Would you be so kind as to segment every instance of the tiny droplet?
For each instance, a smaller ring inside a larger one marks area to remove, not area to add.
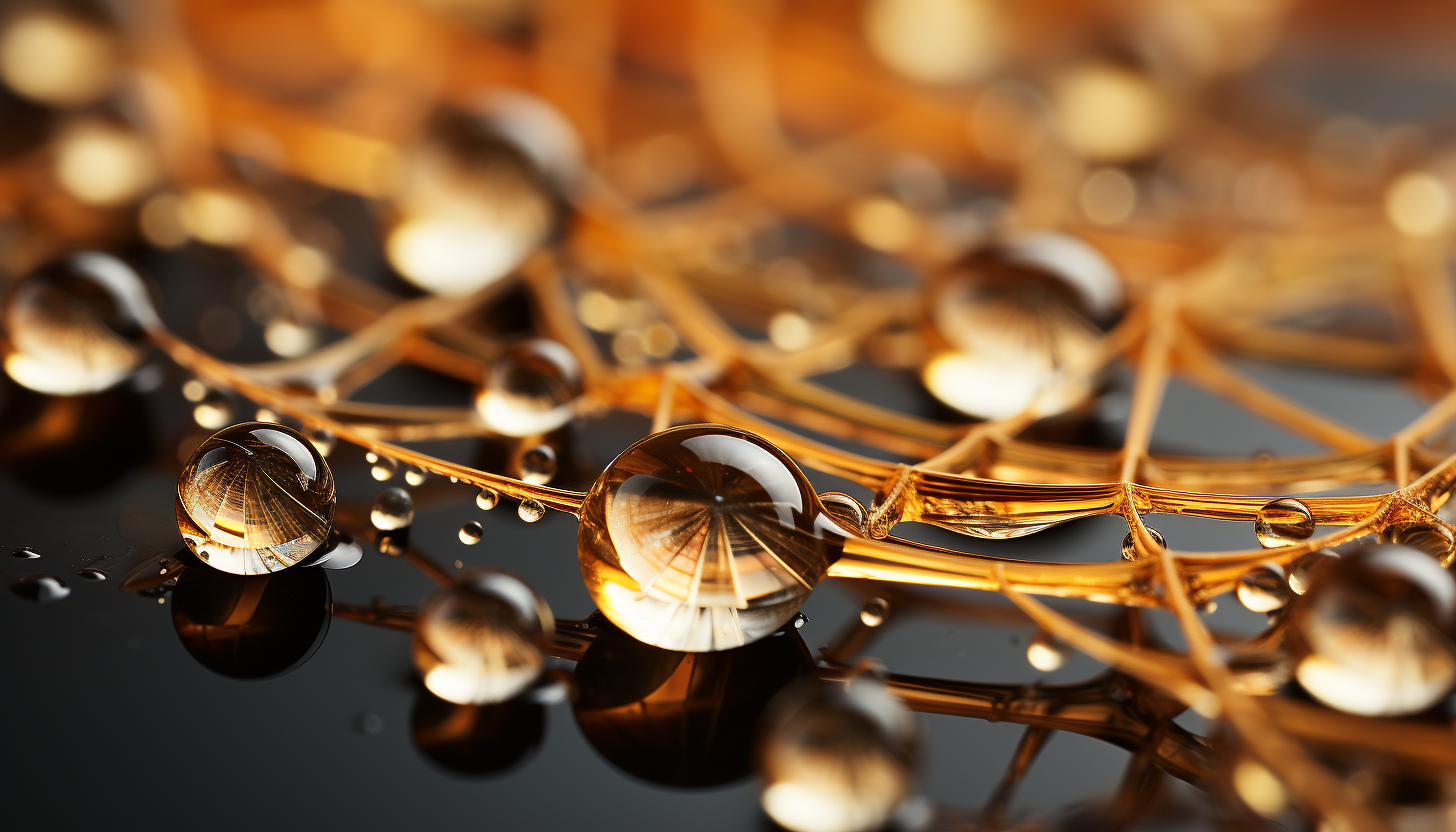
[[[518,509],[518,515],[520,519],[528,523],[533,523],[538,521],[544,517],[545,513],[545,507],[537,500],[528,498],[521,502]]]
[[[860,619],[865,626],[873,628],[881,626],[887,619],[889,612],[889,603],[883,599],[876,597],[868,600],[860,611]]]
[[[486,487],[481,489],[476,499],[476,504],[480,509],[488,511],[492,509],[498,505],[500,498],[499,493],[492,488]]]
[[[483,527],[479,522],[472,520],[464,523],[459,530],[458,535],[461,542],[467,545],[474,545],[480,542],[483,538]]]

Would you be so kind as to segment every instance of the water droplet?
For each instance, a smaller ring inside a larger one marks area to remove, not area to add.
[[[1255,520],[1255,534],[1260,545],[1266,548],[1274,548],[1310,538],[1315,532],[1315,521],[1308,507],[1301,501],[1289,497],[1269,502],[1258,511]]]
[[[147,352],[146,330],[161,326],[142,280],[129,266],[111,255],[87,251],[56,260],[15,282],[3,306],[3,321],[6,334],[4,371],[21,386],[50,395],[83,395],[103,391],[127,379],[145,359]]]
[[[328,457],[333,451],[336,446],[337,442],[336,438],[332,432],[322,429],[313,430],[308,433],[308,439],[321,456]]]
[[[538,338],[518,342],[507,349],[493,365],[476,400],[476,408],[489,429],[505,435],[520,437],[545,434],[562,426],[571,419],[575,401],[583,391],[580,367],[573,353],[557,342]]]
[[[840,492],[822,492],[819,498],[826,512],[843,526],[850,534],[862,536],[866,534],[866,526],[868,515],[863,505],[851,495]]]
[[[1251,758],[1246,757],[1240,759],[1232,771],[1232,781],[1235,791],[1243,802],[1256,812],[1268,818],[1273,818],[1281,814],[1288,807],[1288,795],[1281,781],[1266,767]]]
[[[384,728],[384,723],[381,717],[376,714],[370,713],[366,713],[357,716],[354,721],[355,729],[360,733],[368,735],[375,735],[382,732]]]
[[[1125,536],[1121,544],[1121,554],[1123,558],[1130,561],[1138,559],[1138,553],[1136,549],[1132,533],[1129,531]],[[1167,544],[1163,535],[1155,529],[1148,527],[1147,530],[1152,539],[1160,546],[1166,548]]]
[[[546,511],[544,505],[539,501],[532,499],[522,500],[518,508],[518,517],[525,522],[532,523],[539,521],[544,517]]]
[[[528,483],[542,485],[549,483],[556,473],[558,465],[555,451],[548,445],[538,445],[526,451],[521,458],[520,466],[521,478]]]
[[[1309,586],[1318,574],[1339,559],[1339,553],[1329,549],[1321,549],[1298,557],[1288,568],[1287,581],[1291,590],[1298,595],[1304,595],[1307,591]]]
[[[488,511],[497,506],[501,497],[496,490],[486,487],[481,489],[476,498],[476,504],[480,509]]]
[[[1236,595],[1241,604],[1250,611],[1260,613],[1268,613],[1282,608],[1288,603],[1291,595],[1284,571],[1278,564],[1266,563],[1252,567],[1239,578],[1236,589]]]
[[[206,395],[209,389],[207,385],[198,379],[192,378],[184,382],[181,392],[186,400],[193,403],[200,402]]]
[[[407,484],[411,486],[419,486],[427,479],[427,471],[417,466],[411,465],[406,467],[404,478]]]
[[[257,409],[255,416],[255,421],[267,423],[280,423],[281,419],[280,415],[274,411],[268,408],[260,408]]]
[[[33,574],[16,579],[10,583],[10,589],[16,595],[31,601],[46,602],[59,600],[68,596],[71,590],[61,579],[55,576],[46,574]]]
[[[1060,640],[1044,630],[1038,630],[1029,641],[1026,651],[1027,660],[1032,667],[1043,672],[1053,672],[1064,666],[1071,657],[1071,648]]]
[[[177,522],[185,543],[196,556],[215,568],[236,574],[255,574],[278,571],[306,559],[326,540],[332,523],[336,500],[334,481],[327,465],[305,438],[290,428],[277,424],[245,423],[222,430],[200,445],[186,464],[178,485]]]
[[[87,567],[78,571],[77,575],[84,579],[92,581],[105,581],[108,577],[107,573],[97,568]]]
[[[796,613],[791,622],[793,628],[797,630],[802,628],[809,620],[807,616],[802,613]]]
[[[458,536],[461,542],[467,545],[474,545],[480,542],[483,538],[483,527],[479,522],[472,520],[464,523],[459,530]]]
[[[1383,541],[1402,544],[1423,551],[1435,558],[1443,561],[1451,553],[1453,542],[1452,534],[1445,527],[1420,523],[1394,525],[1384,530],[1381,535]]]
[[[435,592],[420,609],[411,653],[425,685],[435,696],[459,704],[483,704],[507,701],[521,693],[538,678],[546,663],[542,650],[545,638],[554,631],[554,619],[547,605],[527,584],[504,572],[483,569],[466,572],[455,586]]]
[[[860,612],[860,620],[865,626],[873,628],[881,626],[886,620],[889,614],[889,603],[883,599],[877,597],[869,600],[865,603]]]
[[[457,559],[453,562],[456,569],[463,569],[464,564],[462,560]]]
[[[218,430],[228,425],[232,420],[232,402],[224,392],[214,389],[208,389],[193,408],[193,419],[199,426],[209,430]]]
[[[370,513],[371,522],[375,528],[384,531],[392,531],[411,525],[414,518],[414,508],[411,495],[407,490],[397,487],[391,487],[384,490],[377,496]]]
[[[21,547],[12,551],[11,555],[16,558],[23,559],[37,559],[42,556],[33,549],[29,547]]]
[[[366,461],[371,465],[370,474],[376,481],[386,481],[390,479],[396,474],[398,467],[397,461],[390,457],[381,455],[374,452],[367,452]]]

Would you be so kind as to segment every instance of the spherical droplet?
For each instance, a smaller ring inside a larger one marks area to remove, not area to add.
[[[407,484],[411,486],[418,486],[422,484],[427,477],[427,473],[422,468],[412,465],[406,467],[404,477]]]
[[[16,579],[10,583],[10,590],[16,595],[24,599],[41,602],[57,601],[66,597],[72,592],[62,579],[52,575],[44,574],[33,574]]]
[[[398,469],[398,463],[395,459],[373,452],[367,452],[366,461],[371,465],[370,472],[372,477],[378,481],[387,481],[395,476]]]
[[[523,499],[519,505],[518,510],[518,517],[523,521],[529,523],[534,523],[542,519],[545,515],[546,509],[542,503],[533,499]]]
[[[1132,532],[1130,530],[1125,536],[1121,545],[1121,554],[1124,559],[1130,561],[1138,559],[1139,555],[1136,548]],[[1155,529],[1148,527],[1147,530],[1152,539],[1161,547],[1167,547],[1166,540],[1162,534]]]
[[[378,495],[371,509],[370,518],[374,527],[382,531],[392,531],[406,527],[412,524],[414,517],[414,508],[411,495],[407,490],[397,487],[392,487],[384,490]]]
[[[479,522],[472,520],[464,523],[459,530],[458,535],[461,542],[467,545],[474,545],[479,543],[483,538],[483,527]]]
[[[232,420],[232,403],[227,394],[219,390],[209,388],[204,393],[201,399],[194,405],[193,412],[194,421],[201,427],[214,431],[219,430],[229,424]]]
[[[499,492],[489,487],[485,487],[481,489],[476,498],[476,504],[480,509],[488,511],[492,509],[498,505],[500,498]]]
[[[1307,692],[1327,705],[1346,712],[1370,716],[1398,716],[1422,712],[1444,698],[1456,683],[1456,580],[1428,554],[1399,544],[1368,544],[1345,554],[1317,575],[1294,610],[1296,678]]]
[[[874,677],[862,674],[843,686],[815,684],[786,691],[765,717],[766,728],[760,750],[760,769],[763,782],[761,805],[774,822],[797,832],[865,832],[883,827],[903,802],[915,793],[919,730],[914,716]]]
[[[850,495],[840,492],[824,492],[818,496],[825,511],[849,533],[855,535],[865,535],[868,513],[859,501]]]
[[[496,433],[520,437],[545,434],[566,424],[573,415],[574,403],[583,391],[581,371],[575,355],[561,344],[547,339],[533,338],[514,343],[494,362],[476,399],[476,408],[487,426]]]
[[[1287,575],[1287,581],[1290,588],[1296,595],[1304,595],[1312,582],[1319,572],[1333,564],[1339,557],[1338,553],[1329,549],[1321,549],[1301,556],[1291,563]]]
[[[889,603],[883,599],[878,597],[869,599],[860,610],[860,620],[865,626],[873,628],[881,626],[887,619],[889,614]]]
[[[1239,578],[1236,589],[1237,598],[1245,608],[1253,612],[1266,613],[1283,608],[1290,600],[1291,594],[1284,571],[1278,564],[1264,563],[1251,568]]]
[[[77,575],[84,579],[92,581],[102,581],[107,580],[108,576],[106,572],[97,568],[87,567],[78,571]]]
[[[454,587],[435,592],[421,608],[414,633],[412,655],[426,687],[437,697],[459,704],[485,704],[507,701],[523,691],[538,678],[545,664],[542,648],[545,640],[554,630],[554,619],[548,606],[528,585],[507,573],[481,569],[465,573]]]
[[[759,437],[729,427],[697,425],[670,429],[643,439],[621,454],[596,481],[583,503],[578,535],[579,559],[586,585],[598,607],[611,621],[639,640],[669,649],[697,652],[733,648],[769,635],[792,617],[825,573],[843,531],[823,511],[801,471],[783,453]]]
[[[141,278],[125,263],[107,254],[88,252],[71,255],[43,267],[15,283],[4,304],[3,318],[7,341],[3,368],[21,386],[50,395],[79,395],[95,393],[116,385],[130,376],[146,357],[147,331],[161,326]]]
[[[220,570],[237,574],[254,574],[278,571],[305,559],[326,541],[332,523],[336,500],[334,481],[327,464],[307,440],[287,426],[263,423],[244,423],[222,430],[205,441],[185,464],[177,489],[177,521],[185,543],[201,560]]]
[[[1067,645],[1044,630],[1038,630],[1028,643],[1026,654],[1030,665],[1040,671],[1050,673],[1062,668],[1071,657],[1071,650]]]
[[[539,445],[527,450],[521,458],[520,467],[521,479],[529,483],[540,485],[548,484],[556,474],[558,466],[556,452],[548,445]]]
[[[1255,533],[1260,545],[1266,548],[1274,548],[1310,538],[1315,533],[1315,521],[1308,507],[1301,501],[1289,497],[1269,502],[1258,511],[1255,520]]]
[[[327,570],[303,568],[274,574],[241,576],[205,569],[185,569],[173,594],[172,623],[185,649],[195,660],[212,671],[231,678],[260,679],[285,674],[300,667],[312,657],[325,638],[330,625],[332,596]]]
[[[336,447],[337,441],[333,433],[324,429],[316,429],[308,433],[308,439],[321,456],[328,457]]]
[[[29,547],[20,547],[11,552],[12,557],[23,559],[37,559],[41,557],[40,553]]]

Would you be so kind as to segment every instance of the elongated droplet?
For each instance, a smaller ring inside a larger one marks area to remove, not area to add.
[[[87,567],[78,571],[78,576],[84,579],[94,581],[105,581],[108,577],[107,573],[102,570],[95,568]]]
[[[29,547],[21,547],[16,549],[11,553],[13,557],[21,559],[37,559],[42,556],[33,549]]]
[[[19,597],[34,601],[45,602],[60,600],[68,596],[71,590],[60,578],[46,574],[33,574],[18,579],[10,583],[10,590]]]
[[[499,493],[493,489],[488,488],[482,488],[476,498],[476,503],[479,508],[487,511],[492,509],[498,505],[500,498]]]
[[[539,501],[532,499],[526,499],[521,502],[517,512],[520,519],[528,523],[533,523],[542,519],[545,514],[545,507]]]
[[[1300,501],[1292,498],[1284,498],[1269,502],[1258,511],[1255,520],[1255,533],[1260,545],[1266,548],[1274,548],[1310,538],[1315,532],[1315,521],[1308,507]]]

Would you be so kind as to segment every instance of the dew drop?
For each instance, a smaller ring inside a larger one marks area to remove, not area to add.
[[[467,545],[474,545],[480,542],[483,538],[483,527],[479,522],[472,520],[464,523],[459,530],[458,535],[461,542]]]
[[[1138,553],[1136,549],[1132,533],[1130,530],[1125,536],[1121,544],[1121,553],[1123,558],[1130,561],[1138,559]],[[1166,540],[1162,534],[1149,526],[1147,530],[1154,541],[1161,547],[1167,547]]]
[[[84,579],[92,581],[105,581],[108,577],[107,573],[97,568],[87,567],[78,571],[77,575]]]
[[[410,465],[405,468],[404,478],[407,484],[411,486],[418,486],[424,483],[427,477],[427,472],[418,466]]]
[[[326,457],[330,455],[336,446],[337,442],[336,438],[332,432],[322,429],[318,429],[309,432],[308,437],[309,441],[322,457]]]
[[[1063,667],[1070,658],[1071,650],[1067,645],[1044,630],[1038,630],[1029,641],[1026,652],[1027,660],[1032,667],[1043,672],[1053,672]]]
[[[1276,564],[1266,563],[1252,567],[1239,578],[1236,589],[1236,595],[1240,603],[1248,610],[1258,613],[1267,613],[1283,608],[1289,601],[1291,593],[1283,569]]]
[[[534,499],[527,499],[522,500],[518,508],[518,515],[521,520],[528,523],[533,523],[541,520],[544,516],[546,511],[544,505],[540,502]]]
[[[232,420],[232,403],[226,394],[218,390],[209,388],[195,405],[193,409],[193,419],[201,427],[208,430],[218,430],[228,425]]]
[[[394,531],[412,524],[414,517],[414,508],[411,495],[407,490],[397,487],[384,489],[377,497],[370,512],[371,523],[380,531]]]
[[[556,452],[548,445],[538,445],[528,450],[523,454],[520,464],[521,478],[526,482],[539,485],[544,485],[550,482],[555,475],[558,467]]]
[[[29,547],[21,547],[12,551],[11,555],[16,558],[23,559],[37,559],[42,556],[33,549]]]
[[[1260,545],[1266,548],[1274,548],[1310,538],[1315,533],[1315,521],[1308,507],[1301,501],[1290,498],[1272,500],[1259,510],[1255,519],[1255,534]]]
[[[33,574],[14,580],[10,585],[11,591],[19,597],[38,602],[46,602],[59,600],[68,596],[71,590],[60,578],[46,574]]]
[[[575,401],[583,391],[580,366],[571,350],[554,341],[537,338],[520,342],[510,347],[493,365],[476,400],[477,411],[490,429],[507,436],[528,436],[547,433],[560,427],[571,419]]]
[[[392,478],[396,474],[398,467],[397,461],[390,457],[381,455],[370,451],[366,456],[366,460],[371,466],[371,476],[378,481],[386,481]]]
[[[889,612],[889,603],[883,599],[878,597],[869,599],[860,610],[860,620],[865,626],[873,628],[881,626],[887,619]]]
[[[476,504],[480,509],[488,511],[497,506],[501,497],[496,490],[486,487],[481,489],[476,498]]]

